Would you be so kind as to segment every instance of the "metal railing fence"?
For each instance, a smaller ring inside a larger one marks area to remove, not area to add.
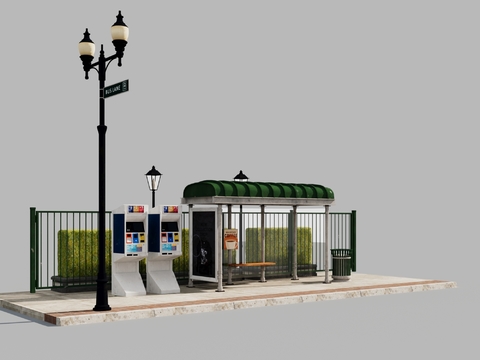
[[[30,293],[42,289],[52,289],[62,291],[82,291],[95,289],[98,266],[98,236],[97,231],[98,211],[39,211],[32,207],[30,211]],[[273,261],[277,265],[267,268],[267,276],[272,277],[292,276],[293,246],[292,212],[265,212],[265,253],[266,261]],[[299,275],[314,275],[319,271],[324,271],[324,234],[325,214],[316,212],[308,213],[297,213],[297,269]],[[233,211],[230,216],[224,211],[223,227],[238,229],[239,241],[239,249],[233,252],[232,262],[238,263],[259,261],[261,212]],[[329,213],[329,248],[349,248],[352,252],[351,268],[356,272],[356,210],[349,213]],[[188,280],[189,267],[188,234],[189,214],[185,211],[182,215],[182,256],[173,260],[173,270],[179,282]],[[111,212],[106,212],[106,252],[107,276],[111,274],[111,229],[113,228]],[[249,268],[248,270],[236,269],[234,276],[246,277],[251,276],[258,276],[260,269]],[[228,251],[225,250],[223,256],[224,274],[227,274]],[[146,268],[144,259],[140,263],[140,272],[145,279]]]
[[[30,208],[30,292],[35,292],[35,289],[46,289],[65,286],[67,281],[69,287],[82,287],[96,285],[96,278],[98,266],[98,237],[97,232],[98,212],[94,211],[38,211],[34,208]],[[106,212],[106,237],[110,239],[106,244],[106,250],[107,261],[110,265],[111,251],[110,247],[112,222],[111,212]]]

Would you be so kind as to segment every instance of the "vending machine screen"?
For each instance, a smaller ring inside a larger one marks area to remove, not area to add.
[[[177,232],[179,231],[178,227],[178,223],[176,221],[174,222],[166,222],[162,221],[161,223],[162,231],[165,232]]]
[[[126,225],[126,232],[145,232],[144,227],[144,223],[142,222],[128,222],[127,220]]]

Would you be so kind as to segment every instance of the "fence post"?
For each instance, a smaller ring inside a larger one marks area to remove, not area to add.
[[[30,207],[30,293],[35,293],[36,289],[36,207]]]
[[[352,253],[351,262],[352,271],[356,271],[356,210],[352,210],[351,217],[351,222],[350,227],[351,229],[350,234],[351,238],[350,241]]]

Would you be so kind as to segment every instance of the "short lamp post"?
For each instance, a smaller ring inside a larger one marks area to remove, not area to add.
[[[240,208],[239,225],[240,229],[239,236],[239,249],[240,249],[239,253],[240,259],[240,263],[243,262],[242,256],[243,252],[242,247],[243,241],[242,237],[243,231],[243,207],[240,203],[239,210]],[[234,181],[242,182],[246,182],[249,178],[244,174],[242,170],[240,170],[238,174],[234,177]]]
[[[145,174],[147,182],[149,189],[152,193],[152,208],[155,208],[155,193],[158,189],[162,174],[157,170],[156,171],[155,166],[152,166],[152,169],[150,170]]]
[[[99,135],[99,200],[98,223],[98,268],[97,285],[96,304],[93,311],[107,311],[111,309],[108,303],[107,278],[106,274],[105,229],[105,206],[106,200],[105,196],[106,190],[105,181],[106,177],[105,164],[105,142],[107,126],[105,124],[105,104],[104,91],[106,75],[106,71],[112,60],[118,59],[118,66],[122,66],[121,60],[124,54],[124,50],[127,43],[129,33],[129,29],[123,21],[123,17],[120,10],[116,21],[111,27],[111,34],[116,53],[108,57],[105,57],[102,43],[98,61],[93,64],[95,49],[95,45],[91,39],[87,28],[84,34],[84,38],[79,42],[78,47],[85,74],[85,79],[89,79],[88,75],[90,70],[93,69],[97,71],[99,80],[99,106],[100,110],[99,123],[97,127]]]

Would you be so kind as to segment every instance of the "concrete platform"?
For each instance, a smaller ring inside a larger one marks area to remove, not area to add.
[[[97,323],[209,312],[301,303],[403,293],[456,288],[456,283],[451,281],[406,278],[353,273],[349,281],[333,281],[328,284],[324,283],[324,274],[318,272],[318,276],[302,277],[298,280],[284,279],[270,279],[263,283],[253,280],[235,282],[234,285],[224,285],[224,292],[217,292],[217,283],[194,283],[195,287],[180,286],[180,293],[159,295],[149,294],[144,296],[122,297],[109,295],[108,301],[111,311],[93,311],[96,301],[96,292],[60,293],[49,290],[42,290],[35,293],[23,292],[0,294],[0,307],[53,325],[62,326]]]

